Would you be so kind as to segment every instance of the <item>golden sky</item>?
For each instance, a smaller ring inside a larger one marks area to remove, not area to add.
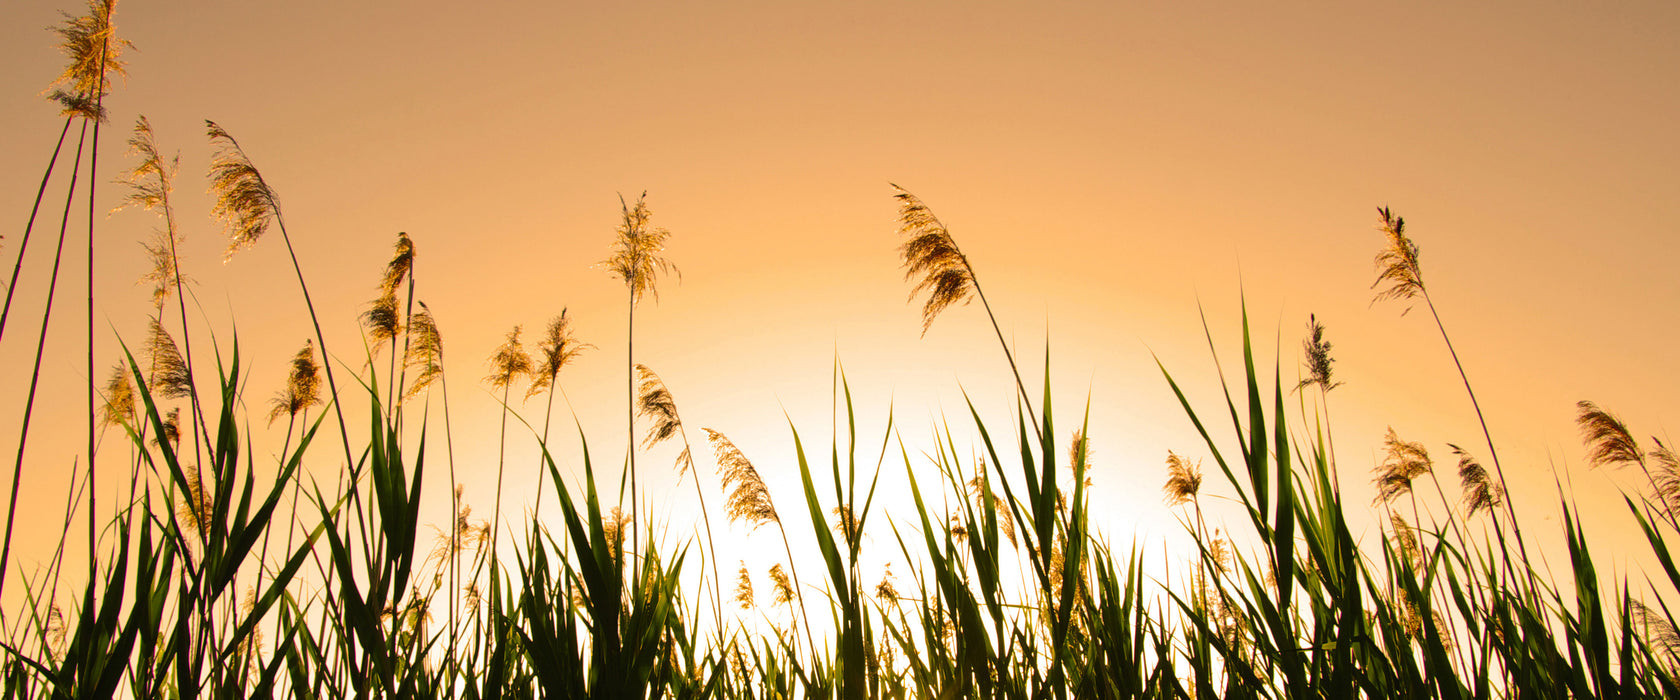
[[[1448,441],[1485,452],[1470,405],[1427,310],[1371,303],[1377,206],[1393,207],[1422,249],[1422,268],[1499,443],[1517,508],[1537,524],[1556,513],[1560,478],[1589,512],[1589,536],[1633,536],[1616,488],[1633,479],[1584,470],[1574,402],[1589,398],[1622,414],[1641,438],[1680,423],[1680,372],[1675,372],[1680,245],[1669,209],[1679,188],[1680,10],[1668,3],[1320,3],[885,3],[129,2],[117,6],[118,34],[136,43],[101,136],[99,211],[119,203],[124,139],[141,113],[183,163],[176,204],[187,240],[183,262],[206,320],[227,343],[235,325],[250,374],[246,402],[260,411],[310,330],[280,240],[267,240],[224,265],[202,178],[210,153],[201,121],[213,118],[237,137],[278,193],[335,356],[354,368],[363,358],[355,318],[370,300],[397,231],[408,231],[418,248],[418,296],[434,308],[446,339],[459,466],[476,514],[491,510],[498,411],[481,382],[485,359],[514,323],[532,335],[567,307],[583,340],[599,347],[560,376],[599,467],[615,474],[623,456],[625,290],[601,269],[624,198],[645,192],[681,274],[637,313],[636,358],[664,375],[697,442],[706,426],[728,434],[765,474],[784,512],[802,512],[788,422],[826,454],[831,370],[838,354],[859,404],[862,451],[873,462],[889,405],[914,463],[941,419],[968,434],[964,389],[990,422],[1007,426],[1013,388],[980,306],[950,309],[924,338],[898,264],[892,181],[924,198],[964,248],[1035,386],[1048,342],[1063,443],[1089,398],[1097,522],[1113,541],[1183,538],[1160,494],[1166,451],[1208,456],[1154,365],[1157,355],[1211,417],[1223,410],[1197,311],[1201,304],[1226,362],[1236,359],[1238,299],[1246,297],[1265,368],[1277,357],[1292,384],[1308,313],[1326,323],[1343,385],[1330,396],[1348,501],[1363,505],[1387,426],[1427,446],[1452,485]],[[13,0],[0,13],[0,210],[12,219],[0,247],[7,274],[61,118],[40,94],[63,64],[47,28],[82,7],[61,1]],[[15,559],[29,572],[53,547],[70,463],[84,448],[85,261],[62,277],[23,486],[27,534]],[[137,343],[148,311],[141,248],[154,217],[128,210],[98,221],[94,324],[100,373],[117,359],[116,334]],[[47,200],[0,352],[0,454],[13,455],[59,204]],[[662,447],[644,460],[644,484],[681,532],[695,512]],[[528,503],[532,440],[513,429],[510,474],[512,513]],[[569,470],[581,463],[569,413],[553,438]],[[441,459],[431,465],[429,494],[447,498]],[[336,449],[320,448],[315,472],[331,475]],[[272,454],[278,436],[259,430],[258,454]],[[909,518],[897,486],[887,512]],[[902,484],[902,460],[888,460],[887,478]],[[86,245],[73,218],[69,250]],[[1555,538],[1555,518],[1531,535]]]

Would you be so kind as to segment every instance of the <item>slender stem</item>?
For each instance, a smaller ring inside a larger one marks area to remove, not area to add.
[[[631,505],[632,539],[632,551],[636,553],[638,559],[633,571],[640,572],[640,562],[638,504],[635,440],[634,430],[635,386],[633,354],[634,334],[634,313],[637,301],[634,286],[632,286],[629,300],[627,332],[627,447],[632,499]]]
[[[18,252],[18,256],[15,264],[10,283],[7,287],[4,307],[0,309],[0,338],[3,338],[5,327],[20,275],[31,232],[53,170],[74,117],[67,116],[51,158],[42,178]]]
[[[1041,442],[1045,436],[1036,419],[1036,415],[1012,353],[979,283],[978,278],[967,258],[963,255],[963,264],[975,286],[976,295],[979,297],[1004,351],[1017,385],[1018,390],[1026,409],[1026,414],[1036,434]]]
[[[70,186],[66,199],[65,210],[52,269],[30,385],[26,400],[15,466],[3,546],[0,546],[0,596],[2,596],[12,540],[24,458],[33,406],[39,383],[40,371],[62,255],[64,243],[67,233],[69,212],[73,202],[88,124],[84,121],[78,143]],[[93,558],[93,552],[89,550],[88,556]]]
[[[91,152],[89,158],[89,181],[87,201],[88,221],[87,277],[86,281],[87,301],[86,331],[87,421],[88,469],[89,484],[88,495],[88,574],[89,588],[88,609],[94,609],[97,574],[96,537],[97,503],[96,422],[96,394],[94,360],[94,323],[95,203],[98,180],[97,171],[100,128],[103,118],[103,101],[105,81],[105,68],[111,36],[108,30],[101,42],[99,76],[96,89]],[[106,5],[105,24],[109,27],[109,13],[115,6]]]
[[[497,553],[499,542],[500,510],[501,506],[503,477],[505,462],[505,433],[507,414],[510,410],[507,404],[510,384],[504,384],[503,408],[501,415],[501,438],[499,442],[499,451],[496,495],[492,521],[491,548],[490,563],[493,583],[495,579],[495,568],[497,564]],[[497,603],[499,599],[498,591],[492,590],[491,604],[492,608],[492,620],[497,610]]]
[[[1490,459],[1502,485],[1510,484],[1504,474],[1484,416],[1461,362],[1445,329],[1438,312],[1432,302],[1427,290],[1423,290],[1423,295],[1457,369],[1475,412],[1489,450]],[[1504,501],[1510,518],[1511,527],[1521,555],[1525,563],[1529,560],[1517,520],[1509,489],[1507,488]]]
[[[552,412],[555,387],[558,372],[556,371],[549,376],[549,392],[544,419],[542,437],[542,449],[547,450]],[[534,521],[540,521],[540,512],[547,468],[542,455],[539,455],[538,478],[534,509],[532,517]]]

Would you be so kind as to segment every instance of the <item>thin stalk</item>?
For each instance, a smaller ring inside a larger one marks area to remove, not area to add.
[[[1035,412],[1014,358],[1006,340],[984,294],[976,273],[965,255],[962,255],[963,264],[973,282],[976,294],[980,299],[1006,356],[1017,385],[1018,391],[1025,407],[1025,412],[1040,442],[1043,442],[1043,432],[1038,423]]]
[[[6,322],[18,283],[24,258],[34,223],[47,186],[74,117],[67,116],[51,158],[43,176],[19,247],[17,260],[6,293],[4,307],[0,309],[0,339],[3,339]]]
[[[630,511],[632,524],[639,523],[637,512],[638,501],[635,438],[634,430],[635,394],[635,379],[633,355],[634,333],[634,312],[636,305],[636,298],[634,288],[632,288],[629,301],[627,332],[627,427],[628,462],[630,476],[632,501]],[[632,551],[638,555],[633,571],[639,581],[640,560],[639,537],[639,525],[632,528]]]
[[[1441,319],[1426,289],[1422,289],[1422,294],[1441,335],[1460,375],[1477,417],[1489,450],[1489,455],[1502,486],[1510,484],[1503,473],[1500,461],[1483,414],[1461,362],[1445,329]],[[1514,537],[1524,562],[1529,560],[1517,520],[1510,492],[1507,487],[1504,499]]]
[[[497,554],[499,541],[500,512],[502,496],[503,475],[505,463],[505,433],[507,413],[511,410],[508,406],[508,398],[511,382],[504,384],[504,395],[502,400],[501,427],[498,464],[497,487],[492,522],[490,565],[492,576],[492,589],[496,589],[494,575],[497,562]],[[500,597],[492,590],[491,603],[493,620]]]
[[[25,406],[8,511],[4,542],[0,549],[0,596],[3,592],[12,538],[26,445],[33,406],[39,383],[40,371],[51,313],[68,225],[69,214],[73,201],[88,124],[84,122],[78,143],[72,175],[52,270],[31,379]],[[91,549],[88,554],[90,558],[94,555]]]
[[[87,524],[88,552],[89,610],[94,609],[95,597],[93,582],[97,581],[96,530],[97,509],[96,406],[94,351],[94,271],[95,255],[94,236],[96,219],[94,210],[98,180],[97,172],[99,140],[105,80],[105,66],[110,40],[108,35],[101,43],[99,77],[96,90],[91,153],[89,157],[88,218],[86,349],[87,402],[88,472],[89,481],[88,498],[89,506]],[[104,19],[109,24],[109,12]]]

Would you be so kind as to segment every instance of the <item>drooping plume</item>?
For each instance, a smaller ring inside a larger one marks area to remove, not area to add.
[[[705,428],[716,455],[723,488],[728,492],[726,500],[726,511],[731,522],[744,520],[754,529],[766,523],[779,523],[779,517],[767,488],[757,470],[738,449],[723,435],[711,429]]]
[[[1408,300],[1425,293],[1419,265],[1419,248],[1405,233],[1403,218],[1393,215],[1387,207],[1379,208],[1380,221],[1379,226],[1387,238],[1387,246],[1375,257],[1375,264],[1380,274],[1372,286],[1374,290],[1386,282],[1389,286],[1376,293],[1372,303],[1385,300]]]
[[[1481,509],[1491,511],[1503,502],[1504,492],[1503,486],[1497,483],[1485,468],[1467,451],[1457,445],[1449,444],[1450,449],[1459,459],[1458,469],[1463,493],[1463,500],[1467,513],[1472,516]]]
[[[124,50],[133,46],[129,41],[117,39],[111,20],[116,0],[89,0],[85,16],[72,16],[65,12],[65,22],[52,30],[60,36],[60,49],[70,62],[48,88],[53,91],[50,98],[65,105],[66,111],[80,114],[85,117],[103,119],[104,115],[94,113],[95,103],[100,91],[109,86],[111,75],[126,77],[126,67],[120,57]],[[70,96],[78,98],[72,108]]]
[[[1594,402],[1582,400],[1577,405],[1579,411],[1577,422],[1588,450],[1588,464],[1593,467],[1610,466],[1620,466],[1631,463],[1644,463],[1644,454],[1626,426],[1617,416],[1598,407]]]
[[[153,394],[165,398],[180,398],[188,396],[192,389],[190,373],[178,347],[157,319],[153,318],[150,323],[150,330],[147,344],[151,373],[147,380],[148,388]]]
[[[214,197],[212,213],[223,225],[230,242],[223,259],[229,259],[236,253],[255,244],[263,235],[280,210],[276,196],[234,138],[215,122],[206,120],[207,133],[212,144],[217,149],[212,159],[209,175],[211,192]]]
[[[900,248],[906,279],[917,282],[910,295],[911,300],[926,290],[928,296],[923,308],[923,336],[930,329],[933,321],[943,310],[959,302],[967,303],[973,291],[973,277],[966,259],[944,225],[920,199],[897,185],[893,185],[899,204],[900,234],[907,238]]]
[[[269,421],[271,425],[282,417],[294,417],[309,407],[320,403],[319,392],[320,382],[319,367],[314,358],[313,340],[306,340],[306,345],[292,359],[287,383],[270,402]]]
[[[1379,493],[1373,504],[1388,502],[1399,496],[1410,492],[1412,480],[1432,470],[1432,461],[1421,443],[1402,441],[1391,426],[1385,439],[1386,459],[1374,471],[1377,476],[1373,479]]]
[[[743,560],[741,560],[733,600],[739,605],[741,610],[750,610],[754,604],[754,590],[748,569]]]
[[[136,407],[134,390],[130,374],[126,365],[118,362],[112,369],[103,391],[104,402],[100,411],[99,424],[105,427],[130,424],[135,414]]]
[[[405,394],[405,398],[415,396],[443,376],[442,358],[443,344],[434,316],[424,302],[417,302],[421,309],[410,318],[408,333],[409,342],[406,359],[407,366],[418,371]]]
[[[566,309],[550,320],[545,333],[538,345],[537,365],[531,375],[532,379],[525,396],[527,400],[546,390],[550,390],[561,369],[573,362],[583,352],[595,346],[577,340]]]

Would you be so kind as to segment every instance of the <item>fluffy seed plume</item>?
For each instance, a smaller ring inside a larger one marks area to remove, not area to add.
[[[543,336],[538,345],[537,365],[532,374],[532,382],[525,395],[527,400],[552,387],[561,369],[574,361],[584,351],[595,347],[577,340],[565,308],[561,314],[551,319]]]
[[[81,96],[89,103],[107,86],[111,75],[126,77],[126,66],[120,59],[123,50],[134,46],[129,41],[117,39],[111,20],[116,0],[89,0],[86,16],[74,16],[64,13],[64,23],[53,30],[60,37],[60,49],[70,61],[65,69],[48,88],[65,88],[53,93],[53,99],[64,102],[58,95],[65,94]],[[85,116],[95,117],[90,104],[85,111],[77,110]]]
[[[929,294],[923,308],[923,336],[929,330],[934,319],[947,308],[959,302],[967,303],[974,289],[972,273],[966,259],[944,225],[918,197],[893,184],[899,206],[899,233],[907,238],[900,248],[906,279],[918,281],[908,297],[912,300],[924,291]]]
[[[726,510],[731,523],[743,520],[753,529],[768,523],[779,523],[779,517],[767,488],[757,470],[738,449],[723,435],[706,427],[708,439],[712,445],[718,462],[722,486],[728,493],[726,500]]]
[[[1577,421],[1584,442],[1588,449],[1588,462],[1591,467],[1610,466],[1619,466],[1631,463],[1644,463],[1644,455],[1626,426],[1617,416],[1599,407],[1592,402],[1583,400],[1577,403],[1579,411]]]
[[[184,530],[205,536],[212,513],[211,493],[207,490],[196,468],[186,471],[187,481],[185,499],[177,508],[178,519]]]
[[[1650,452],[1650,457],[1657,463],[1651,477],[1656,494],[1670,512],[1680,511],[1680,459],[1673,450],[1659,439],[1653,439],[1658,447]]]
[[[154,394],[166,398],[181,398],[190,395],[192,387],[190,374],[178,347],[170,335],[162,326],[157,319],[153,318],[150,323],[150,329],[147,346],[151,367],[151,374],[147,381],[148,387]]]
[[[319,392],[320,382],[318,365],[313,356],[313,340],[306,340],[306,345],[292,359],[290,372],[286,384],[271,401],[269,417],[271,425],[282,417],[294,417],[309,407],[320,403]]]
[[[983,512],[989,500],[995,512],[999,528],[1013,547],[1018,548],[1015,524],[1012,514],[1003,498],[995,493],[991,488],[986,469],[986,463],[982,460],[977,474],[966,484],[970,496],[974,501],[977,509]],[[1079,439],[1076,433],[1076,444]]]
[[[180,441],[180,408],[172,408],[164,417],[162,430],[158,436],[154,437],[153,443],[161,446],[166,441],[173,447],[178,446]]]
[[[860,523],[854,512],[849,507],[837,506],[831,509],[830,513],[835,519],[833,527],[835,531],[841,535],[845,542],[849,545],[857,542],[860,531]]]
[[[1487,510],[1491,512],[1503,502],[1504,492],[1503,486],[1495,482],[1487,470],[1469,453],[1457,445],[1449,443],[1449,447],[1459,459],[1458,469],[1462,487],[1464,505],[1468,514],[1472,516],[1479,510]]]
[[[660,254],[670,233],[666,229],[650,226],[651,212],[645,203],[646,191],[631,206],[624,202],[621,195],[622,221],[618,228],[611,257],[601,263],[611,274],[625,283],[631,295],[633,303],[640,301],[643,296],[650,293],[657,300],[657,281],[661,274],[676,274],[680,277],[680,271]]]
[[[401,313],[398,300],[393,292],[385,291],[374,301],[370,303],[368,309],[359,317],[373,344],[373,351],[377,353],[387,342],[396,338],[401,331]]]
[[[1297,390],[1314,385],[1319,386],[1323,392],[1327,392],[1343,384],[1332,380],[1332,367],[1334,360],[1331,356],[1332,344],[1323,338],[1324,328],[1316,319],[1316,314],[1309,314],[1308,338],[1303,341],[1303,351],[1306,358],[1306,368],[1308,375],[1297,385]]]
[[[1680,663],[1680,633],[1666,614],[1653,609],[1641,601],[1629,598],[1629,625],[1636,631],[1652,651],[1664,656],[1670,664]]]
[[[99,421],[101,426],[130,425],[136,410],[134,391],[131,376],[125,364],[119,363],[112,368],[102,393],[104,401],[100,409]]]
[[[1404,218],[1393,215],[1388,208],[1382,206],[1379,210],[1379,227],[1387,238],[1387,244],[1374,260],[1380,275],[1371,287],[1376,289],[1386,283],[1388,287],[1379,291],[1374,297],[1372,303],[1389,299],[1398,300],[1411,299],[1425,293],[1419,265],[1419,250],[1416,244],[1404,233]]]
[[[768,572],[773,583],[774,593],[773,600],[774,604],[791,604],[794,596],[794,592],[788,576],[780,563],[775,563]]]
[[[743,560],[741,560],[738,572],[736,586],[733,599],[743,610],[750,610],[754,605],[754,590],[748,569]]]
[[[1391,426],[1385,439],[1386,458],[1374,471],[1377,477],[1373,478],[1379,493],[1373,505],[1391,501],[1399,496],[1410,492],[1412,480],[1432,470],[1433,463],[1421,443],[1402,441]]]
[[[489,362],[491,372],[483,379],[495,389],[504,389],[520,379],[530,374],[532,367],[531,359],[520,342],[521,326],[515,325],[506,337],[505,341],[492,355]]]
[[[162,227],[154,231],[153,240],[143,245],[152,264],[150,270],[139,279],[142,284],[151,284],[153,304],[160,307],[182,280],[178,267],[177,248],[181,241],[170,202],[174,178],[179,169],[178,156],[165,162],[156,145],[155,135],[147,118],[140,115],[128,143],[130,154],[139,160],[126,176],[130,191],[118,209],[133,207],[155,212],[164,219]]]
[[[899,598],[899,594],[894,584],[894,576],[890,567],[891,565],[889,561],[884,567],[883,576],[876,586],[875,591],[876,597],[881,601],[888,604],[892,604],[897,602]]]
[[[1163,488],[1167,504],[1175,506],[1196,500],[1202,480],[1200,461],[1193,462],[1169,450],[1169,455],[1166,460],[1169,478]]]
[[[412,242],[405,232],[399,232],[392,259],[388,263],[381,281],[380,288],[383,293],[394,294],[399,290],[402,284],[411,272],[415,253]]]
[[[217,149],[212,159],[209,175],[211,192],[214,198],[212,213],[223,225],[230,242],[224,256],[224,262],[238,252],[255,244],[266,231],[271,221],[278,216],[280,208],[276,196],[234,138],[215,122],[206,120],[207,133],[212,144]]]
[[[1415,567],[1422,568],[1426,560],[1415,528],[1406,521],[1399,512],[1390,512],[1391,525],[1395,536],[1395,547],[1412,562]]]
[[[421,309],[412,316],[407,330],[409,342],[405,361],[408,367],[418,370],[413,382],[405,393],[405,397],[411,397],[419,393],[443,376],[442,360],[443,342],[434,317],[424,302],[417,302]]]

